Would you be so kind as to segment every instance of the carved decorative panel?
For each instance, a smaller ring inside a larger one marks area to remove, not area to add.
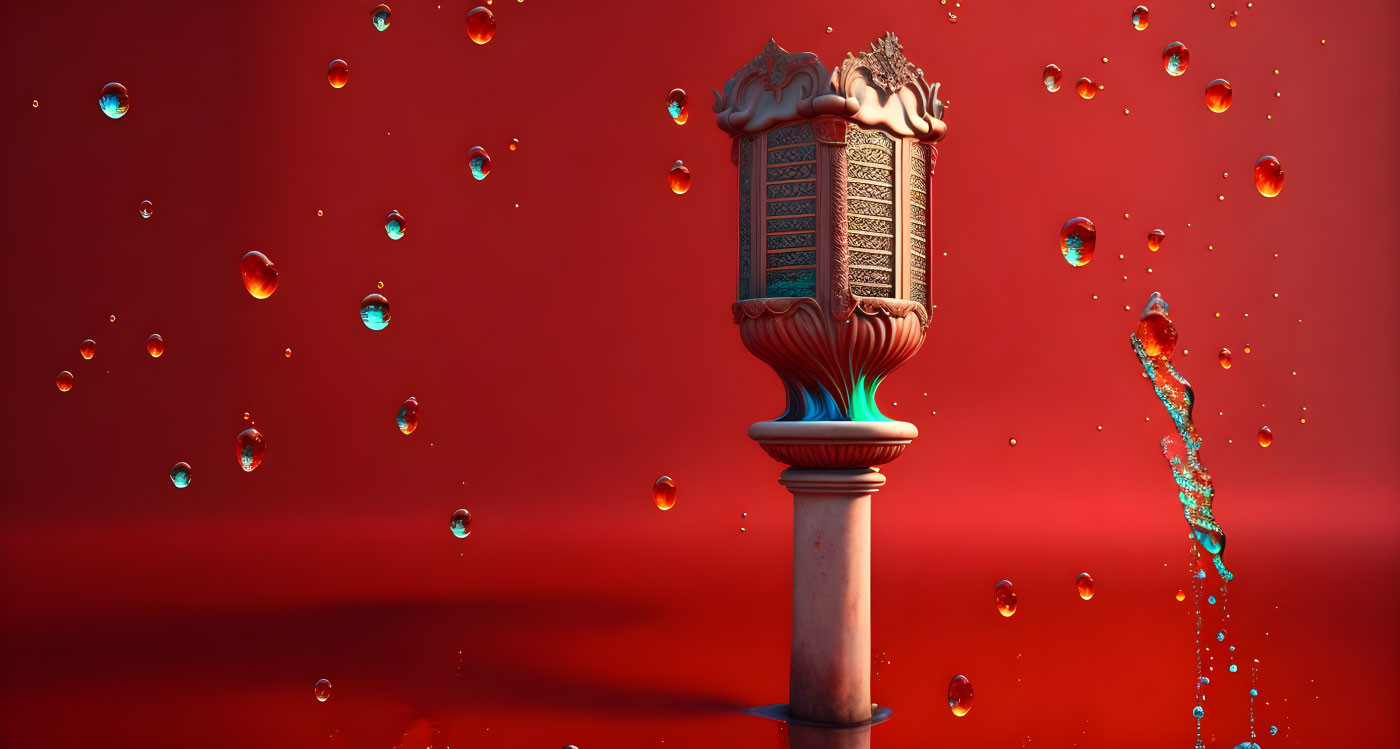
[[[895,257],[895,143],[882,132],[850,127],[847,136],[847,234],[850,253],[849,276],[851,292],[856,296],[894,298]]]
[[[816,286],[816,144],[810,122],[779,127],[768,133],[765,166],[766,194],[765,198],[764,297],[814,297]]]
[[[750,298],[752,232],[752,186],[753,140],[750,136],[737,139],[739,143],[739,208],[738,212],[739,222],[739,299]]]
[[[911,300],[922,304],[927,308],[929,304],[928,273],[928,191],[929,173],[928,152],[924,146],[916,144],[912,149],[909,180],[910,242],[910,261],[911,267],[909,296]]]

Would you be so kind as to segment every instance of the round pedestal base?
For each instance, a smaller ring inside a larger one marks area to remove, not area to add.
[[[750,708],[744,712],[759,717],[786,722],[790,724],[834,729],[876,725],[890,719],[894,713],[891,708],[872,704],[872,716],[870,720],[865,722],[852,724],[834,724],[810,721],[792,718],[789,711],[789,705],[784,703],[779,703]]]
[[[775,460],[793,467],[819,469],[843,469],[866,468],[891,462],[900,455],[918,433],[914,424],[896,421],[765,421],[752,424],[748,434]]]

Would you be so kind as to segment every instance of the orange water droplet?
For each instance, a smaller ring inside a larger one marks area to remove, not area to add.
[[[831,33],[833,32],[833,27],[829,26],[827,27],[826,28],[826,33],[830,34]]]
[[[1272,433],[1269,427],[1267,425],[1261,426],[1258,432],[1258,442],[1261,447],[1267,447],[1272,443],[1273,437]]]
[[[289,359],[292,355],[292,349],[289,347],[284,349],[284,357]]]
[[[80,354],[83,359],[91,359],[95,356],[96,342],[92,339],[85,339],[80,345]]]
[[[1077,576],[1076,583],[1077,592],[1083,600],[1091,600],[1095,593],[1095,584],[1093,578],[1086,572],[1082,572]]]
[[[1094,225],[1089,219],[1082,217],[1077,217],[1069,220],[1062,227],[1060,235],[1060,246],[1063,257],[1071,266],[1080,267],[1087,265],[1091,260],[1096,246],[1096,230]]]
[[[1135,335],[1145,354],[1152,359],[1170,359],[1179,336],[1167,315],[1167,305],[1158,292],[1154,292],[1150,297],[1141,315]]]
[[[348,82],[348,65],[344,59],[333,59],[328,67],[327,76],[329,84],[334,88],[339,89],[344,87]]]
[[[1150,231],[1147,237],[1147,246],[1149,250],[1155,252],[1161,249],[1163,243],[1165,238],[1165,230],[1157,229]]]
[[[1183,590],[1179,589],[1175,595],[1175,599],[1179,602],[1184,601],[1185,597],[1185,594]]]
[[[1009,438],[1008,442],[1009,446],[1013,447],[1017,445],[1017,440],[1013,437],[1014,438]]]
[[[1217,356],[1220,364],[1223,369],[1230,369],[1232,365],[1232,354],[1228,348],[1222,348]]]
[[[236,458],[243,471],[251,472],[259,466],[263,459],[265,452],[265,441],[263,435],[256,429],[251,427],[242,431],[236,438]]]
[[[973,703],[973,691],[970,681],[964,676],[960,674],[951,679],[948,689],[948,701],[950,709],[954,715],[959,717],[964,716],[970,711]]]
[[[519,144],[519,139],[512,139],[509,145],[509,151],[517,151]]]
[[[1278,159],[1270,154],[1260,158],[1256,163],[1254,169],[1255,182],[1258,192],[1265,197],[1276,197],[1282,190],[1284,178],[1284,171]]]
[[[485,6],[478,6],[470,11],[466,19],[467,31],[470,39],[477,44],[482,45],[490,42],[494,35],[496,25],[493,12]]]
[[[669,172],[668,179],[670,189],[676,194],[684,194],[690,188],[691,178],[690,172],[688,168],[684,166],[682,160],[677,160]]]
[[[662,511],[671,509],[675,505],[677,488],[675,480],[668,476],[664,475],[655,480],[653,491],[653,500],[656,506]]]
[[[1056,64],[1049,64],[1044,69],[1042,77],[1046,89],[1051,92],[1055,92],[1060,89],[1063,76],[1061,69]]]
[[[1183,75],[1189,65],[1189,50],[1180,42],[1173,42],[1165,46],[1162,53],[1162,64],[1165,71],[1173,77]]]
[[[410,434],[415,431],[418,425],[419,415],[418,417],[419,404],[416,397],[410,397],[404,401],[397,415],[397,422],[399,430],[406,435]]]
[[[1149,10],[1146,6],[1140,5],[1134,9],[1132,17],[1132,24],[1135,29],[1140,31],[1147,29],[1149,22]]]
[[[1009,617],[1013,615],[1017,608],[1017,595],[1014,590],[1012,583],[1008,580],[1001,580],[995,586],[994,590],[996,606],[999,613],[1004,617]]]
[[[56,384],[58,389],[63,392],[67,392],[73,388],[75,380],[73,374],[69,371],[60,371],[56,379]]]
[[[248,412],[244,412],[243,415],[243,420],[246,421],[250,421],[252,415]]]
[[[1230,83],[1226,80],[1217,78],[1209,83],[1205,91],[1205,104],[1213,112],[1220,113],[1226,111],[1232,104],[1232,91]]]
[[[1228,24],[1231,28],[1235,28],[1237,24],[1238,11],[1232,10],[1228,20]]]
[[[948,12],[948,19],[951,24],[957,24],[958,18],[953,12]]]
[[[1084,99],[1092,99],[1096,94],[1098,89],[1089,77],[1082,77],[1076,83],[1076,92]]]
[[[378,282],[377,283],[377,288],[381,290],[384,288],[384,282],[380,281]]]
[[[683,89],[675,88],[668,92],[666,99],[666,105],[668,114],[677,125],[684,124],[688,119],[688,98],[686,93]]]
[[[278,270],[265,254],[257,251],[250,251],[243,256],[240,263],[242,278],[248,292],[256,299],[264,299],[268,297],[276,290],[278,282]]]
[[[165,350],[165,345],[162,337],[158,334],[151,334],[146,341],[146,348],[149,354],[154,358],[158,358],[162,356]]]

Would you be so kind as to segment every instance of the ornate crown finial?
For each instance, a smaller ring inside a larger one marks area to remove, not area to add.
[[[850,66],[864,65],[870,70],[873,80],[884,88],[887,93],[892,93],[914,80],[922,77],[922,72],[909,63],[903,54],[902,47],[897,38],[892,32],[887,32],[885,36],[871,43],[869,52],[861,52],[859,56],[848,53],[847,60],[843,62],[843,72]]]

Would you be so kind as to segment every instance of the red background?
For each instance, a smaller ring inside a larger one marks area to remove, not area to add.
[[[1,373],[8,427],[0,470],[0,744],[7,746],[475,746],[776,746],[776,725],[736,711],[786,698],[791,504],[772,461],[744,436],[747,424],[781,412],[778,379],[743,349],[729,315],[735,276],[735,176],[708,95],[773,37],[791,51],[815,50],[829,67],[889,29],[950,102],[933,191],[934,317],[924,351],[879,390],[882,408],[922,432],[876,498],[874,526],[874,699],[896,713],[873,733],[878,746],[1190,746],[1193,648],[1184,521],[1157,443],[1171,429],[1127,344],[1138,310],[1153,289],[1170,301],[1229,547],[1231,636],[1242,662],[1258,657],[1262,746],[1378,745],[1394,741],[1400,468],[1393,322],[1397,7],[1381,1],[1334,10],[1304,2],[1154,4],[1148,30],[1131,29],[1132,2],[962,3],[955,26],[937,2],[669,3],[496,2],[497,37],[480,47],[465,36],[466,3],[394,2],[389,32],[372,30],[368,3],[5,3],[0,38],[0,194],[8,316]],[[1246,738],[1248,674],[1217,674],[1208,690],[1207,745],[1229,747]],[[1059,225],[1080,214],[1099,226],[1094,262],[1071,269],[1056,249]],[[281,268],[278,292],[259,302],[241,288],[238,258],[256,248]],[[232,452],[246,410],[268,439],[265,464],[245,475]],[[1273,153],[1288,171],[1283,194],[1270,201],[1254,191],[1252,164]],[[382,280],[394,314],[387,331],[365,329],[356,306]],[[128,86],[132,110],[113,122],[94,103],[108,80]],[[974,683],[974,710],[954,719],[943,693],[958,672]],[[1009,620],[995,613],[992,588],[1003,577],[1016,583],[1021,609]],[[1158,55],[1174,39],[1192,50],[1186,75],[1167,77]],[[1202,92],[1215,76],[1233,83],[1233,108],[1209,113]],[[680,501],[665,514],[650,504],[652,479],[675,476]],[[672,125],[663,98],[676,85],[691,91],[690,122]],[[409,394],[421,400],[422,427],[405,438],[393,418]],[[472,181],[464,155],[478,144],[495,156],[488,180]],[[670,194],[665,171],[679,157],[695,175],[689,194]],[[329,88],[324,68],[336,56],[350,62],[349,86]],[[407,217],[407,237],[388,241],[381,218],[395,208]],[[193,485],[176,491],[165,474],[177,460],[193,464]],[[446,529],[458,506],[476,518],[465,542]],[[1050,61],[1065,69],[1064,88],[1048,94],[1039,75]],[[1085,73],[1106,88],[1087,102],[1072,87]],[[1081,602],[1073,578],[1087,569],[1099,594]],[[152,331],[168,344],[160,360],[143,351]],[[336,685],[327,704],[311,697],[321,677]],[[1160,253],[1144,247],[1151,228],[1168,233]],[[52,384],[64,368],[77,376],[68,394]],[[1220,346],[1236,353],[1231,371],[1214,362]],[[1266,423],[1276,440],[1262,450],[1253,436]],[[98,341],[94,360],[77,356],[85,337]]]

